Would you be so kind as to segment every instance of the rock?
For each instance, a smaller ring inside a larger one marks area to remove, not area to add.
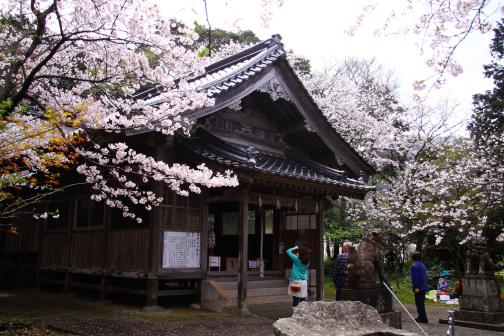
[[[314,302],[301,302],[299,306],[295,308],[292,317],[288,318],[280,319],[273,324],[274,330],[276,336],[356,336],[365,335],[396,336],[412,336],[416,334],[389,327],[383,323],[376,309],[368,305],[355,301],[343,301],[329,302],[318,301]]]

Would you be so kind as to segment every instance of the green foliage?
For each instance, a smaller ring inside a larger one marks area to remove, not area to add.
[[[357,242],[361,239],[364,233],[363,228],[356,223],[349,220],[347,212],[347,202],[342,198],[335,200],[331,200],[331,206],[324,213],[324,226],[325,230],[324,235],[328,243],[336,248],[346,241]]]
[[[210,52],[210,49],[207,47],[205,47],[203,48],[199,50],[198,49],[197,56],[199,58],[203,58],[209,56]]]
[[[290,58],[289,59],[291,64],[296,71],[297,72],[303,75],[309,75],[311,72],[311,65],[310,60],[296,55],[294,53],[291,49],[290,51],[289,49],[288,54],[290,54]]]
[[[324,295],[326,300],[328,301],[333,300],[335,299],[336,289],[333,283],[331,278],[326,276],[324,279]]]
[[[485,77],[493,79],[494,87],[491,91],[489,90],[482,94],[477,94],[473,96],[474,104],[474,109],[469,127],[471,134],[479,145],[483,145],[490,135],[501,135],[504,131],[504,115],[502,112],[504,109],[504,67],[502,63],[504,56],[504,20],[499,22],[494,30],[495,35],[490,48],[493,59],[491,63],[484,66],[484,71]]]
[[[260,42],[259,38],[255,34],[255,33],[249,30],[235,32],[223,30],[224,29],[214,28],[209,30],[205,25],[202,25],[195,21],[194,24],[194,30],[199,36],[198,41],[197,41],[199,45],[204,45],[207,51],[201,50],[197,53],[199,57],[203,57],[211,54],[211,50],[216,50],[220,48],[231,41],[237,43],[252,44]],[[210,37],[210,43],[208,42]]]
[[[484,151],[489,157],[493,156],[500,167],[504,166],[504,155],[502,139],[504,132],[504,66],[503,62],[504,58],[504,19],[499,22],[494,30],[494,37],[490,46],[490,49],[493,59],[491,63],[484,66],[484,76],[493,80],[494,88],[483,93],[474,95],[473,100],[474,108],[469,127],[472,137],[475,141],[476,145],[484,149]],[[500,203],[502,205],[487,209],[486,214],[488,219],[484,234],[487,238],[489,243],[489,251],[492,257],[498,260],[504,255],[504,247],[502,243],[496,242],[496,238],[504,229],[504,203]],[[500,136],[500,140],[494,140]]]
[[[10,113],[12,106],[12,102],[9,98],[8,100],[2,101],[0,101],[0,117],[2,117],[7,115]]]

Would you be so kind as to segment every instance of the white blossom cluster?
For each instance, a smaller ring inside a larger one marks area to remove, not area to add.
[[[136,219],[140,224],[142,220],[130,208],[127,204],[141,205],[148,211],[162,202],[162,197],[157,197],[154,192],[146,188],[146,184],[152,181],[163,182],[180,195],[187,196],[189,192],[198,193],[202,192],[200,186],[213,187],[219,187],[226,186],[233,187],[238,185],[238,179],[229,169],[223,173],[214,173],[203,164],[194,169],[186,165],[176,164],[170,165],[164,162],[154,160],[153,158],[137,152],[130,148],[124,143],[112,143],[105,147],[97,146],[92,150],[80,150],[79,153],[90,159],[91,163],[83,164],[77,167],[77,171],[86,177],[86,182],[90,183],[94,192],[91,198],[96,201],[104,201],[110,207],[119,209],[123,211],[123,216]]]
[[[365,85],[353,80],[333,69],[322,72],[316,72],[306,75],[299,74],[307,88],[326,117],[341,136],[354,148],[370,162],[374,164],[380,169],[387,165],[397,166],[397,162],[391,155],[405,156],[410,149],[413,142],[412,137],[396,126],[405,119],[404,112],[397,101],[391,88],[386,85],[371,81]]]
[[[198,37],[187,28],[178,26],[160,14],[161,10],[157,4],[147,1],[91,0],[48,1],[11,0],[0,7],[1,14],[9,24],[2,24],[0,31],[0,102],[9,115],[21,118],[32,118],[31,129],[26,132],[13,123],[0,132],[0,141],[13,146],[0,145],[3,159],[18,156],[33,172],[47,173],[45,153],[37,149],[53,140],[68,136],[66,129],[71,128],[73,133],[83,134],[93,144],[93,136],[101,132],[120,133],[135,129],[145,129],[169,135],[179,132],[187,134],[191,126],[188,120],[180,116],[183,112],[209,106],[215,102],[205,94],[189,90],[188,81],[204,71],[205,62],[197,58],[193,49],[194,42]],[[161,201],[153,192],[142,189],[151,181],[160,181],[181,195],[200,191],[201,187],[237,186],[237,178],[230,171],[215,174],[205,166],[194,168],[176,164],[170,165],[133,151],[121,143],[102,144],[95,148],[75,148],[85,162],[77,169],[95,189],[94,200],[104,200],[110,206],[121,208],[126,216],[135,217],[124,201],[153,206]],[[26,107],[39,112],[36,118],[25,116]],[[147,103],[155,93],[163,103],[151,104]],[[37,118],[44,121],[44,129],[37,126]],[[23,137],[21,147],[17,137]]]
[[[426,55],[426,63],[433,71],[433,75],[427,78],[417,80],[413,85],[416,90],[426,89],[429,80],[433,79],[434,88],[442,86],[446,80],[446,73],[452,76],[457,76],[463,72],[463,68],[458,62],[455,54],[458,47],[467,37],[475,32],[488,33],[492,27],[492,22],[495,18],[494,14],[501,15],[504,8],[501,1],[477,0],[458,0],[454,1],[436,0],[409,1],[397,2],[392,6],[387,2],[375,0],[367,0],[355,23],[348,29],[347,33],[353,35],[362,26],[364,21],[380,8],[386,8],[390,13],[384,20],[383,25],[375,31],[376,35],[389,34],[417,35],[419,40],[418,47],[421,53]]]
[[[466,139],[447,149],[435,160],[417,161],[408,166],[386,192],[377,193],[364,204],[364,210],[369,217],[375,220],[388,223],[405,235],[410,235],[418,232],[431,233],[436,236],[436,244],[440,243],[447,233],[455,233],[459,235],[461,244],[465,243],[473,237],[481,236],[483,229],[487,223],[487,210],[495,206],[503,206],[504,184],[504,168],[499,161],[487,155],[473,145],[472,141]]]

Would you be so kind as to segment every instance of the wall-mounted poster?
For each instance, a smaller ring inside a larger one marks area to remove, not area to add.
[[[162,268],[200,268],[200,232],[184,232],[164,231],[163,242],[163,253]]]

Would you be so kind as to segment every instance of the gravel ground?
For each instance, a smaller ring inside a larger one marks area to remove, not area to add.
[[[22,333],[24,335],[40,335],[34,331],[39,331],[46,327],[52,330],[59,331],[58,335],[126,335],[201,336],[205,335],[214,336],[238,335],[251,336],[273,336],[272,320],[262,317],[241,317],[228,313],[217,313],[189,308],[188,305],[175,307],[167,307],[164,311],[156,313],[145,313],[141,311],[139,306],[113,304],[79,297],[46,293],[38,293],[34,291],[0,291],[0,318],[30,318],[36,327],[32,334]],[[11,335],[21,335],[20,331]],[[4,334],[0,329],[0,336]]]
[[[272,324],[277,318],[288,317],[293,313],[289,304],[279,303],[249,306],[252,317],[239,317],[229,313],[216,313],[193,309],[185,305],[169,306],[161,313],[142,313],[138,306],[114,304],[99,302],[86,298],[29,291],[0,291],[0,319],[17,318],[27,318],[33,321],[34,328],[31,333],[25,330],[10,335],[122,335],[207,336],[224,336],[229,335],[252,336],[273,336]],[[430,324],[422,324],[429,336],[446,335],[447,326],[438,324],[439,318],[446,318],[448,307],[426,306]],[[456,336],[479,336],[504,335],[500,333],[460,327],[456,327]],[[404,329],[420,334],[418,328],[403,311],[402,320]],[[406,308],[415,316],[415,306],[407,303]],[[0,330],[0,336],[5,334]]]

